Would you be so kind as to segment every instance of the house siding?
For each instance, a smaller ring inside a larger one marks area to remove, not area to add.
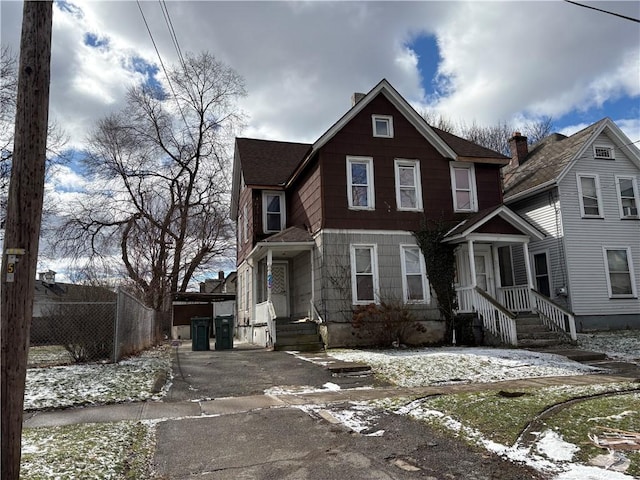
[[[383,95],[379,95],[337,133],[319,152],[323,198],[325,206],[323,228],[339,229],[400,230],[412,231],[418,228],[424,217],[447,220],[458,218],[454,215],[449,163],[453,160],[443,157]],[[372,157],[375,201],[375,210],[352,210],[348,209],[346,156]],[[420,161],[423,211],[398,211],[396,203],[394,160],[399,158]],[[502,199],[499,168],[495,165],[475,164],[476,186],[480,210],[499,204]],[[390,115],[394,119],[394,138],[373,138],[371,119],[372,114]]]
[[[603,160],[594,158],[591,144],[579,159],[561,180],[559,186],[562,209],[562,218],[567,245],[571,245],[566,252],[573,311],[579,316],[635,315],[638,319],[636,325],[640,325],[640,300],[636,298],[609,298],[603,251],[603,246],[620,247],[630,247],[635,276],[636,292],[640,286],[640,220],[624,220],[620,218],[615,180],[616,175],[628,175],[640,179],[639,170],[624,154],[620,149],[615,148],[615,160]],[[597,174],[599,178],[602,205],[604,218],[581,218],[576,173]],[[605,134],[601,134],[594,143],[600,145],[615,145]],[[583,328],[588,328],[593,322],[583,322]]]
[[[543,252],[547,253],[550,267],[551,279],[551,298],[567,308],[572,309],[571,297],[560,293],[559,289],[563,287],[570,295],[572,290],[568,288],[568,280],[564,235],[557,190],[553,189],[539,194],[525,201],[517,202],[510,206],[516,212],[545,234],[547,236],[543,240],[531,242],[529,246],[530,256]],[[527,284],[526,273],[522,248],[513,249],[514,268],[516,269],[516,281],[520,284]],[[536,272],[532,263],[532,275]]]
[[[410,232],[381,232],[369,233],[365,231],[348,230],[350,231],[326,231],[322,232],[324,281],[322,286],[323,316],[326,320],[334,322],[350,322],[353,310],[351,276],[350,245],[356,244],[371,245],[376,245],[380,298],[384,302],[402,302],[403,295],[400,244],[416,245],[415,237]],[[432,291],[430,304],[409,305],[419,318],[439,319],[439,313],[437,309],[437,304]]]
[[[321,227],[323,210],[322,207],[322,195],[321,191],[322,187],[320,167],[318,163],[314,163],[296,183],[294,187],[288,190],[288,213],[287,226],[306,226],[313,232],[317,232]]]

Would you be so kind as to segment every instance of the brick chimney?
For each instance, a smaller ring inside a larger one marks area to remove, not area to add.
[[[359,93],[355,92],[357,93],[353,93],[351,97],[351,103],[352,107],[354,106],[367,95],[363,93]]]
[[[218,274],[218,280],[223,281],[225,279],[225,275],[224,271],[219,271]]]
[[[509,144],[511,155],[511,160],[509,166],[514,168],[524,163],[528,154],[528,150],[527,137],[522,135],[520,132],[514,132],[513,137],[509,140]]]

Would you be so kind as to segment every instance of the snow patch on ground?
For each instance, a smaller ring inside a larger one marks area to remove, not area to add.
[[[431,348],[396,350],[330,350],[329,355],[344,361],[361,362],[370,365],[373,371],[399,386],[411,387],[458,383],[484,383],[534,377],[583,375],[598,372],[602,370],[575,362],[559,355],[522,350],[452,347],[448,348]]]
[[[536,450],[550,459],[554,461],[571,461],[575,453],[577,453],[580,449],[576,445],[564,441],[561,435],[554,431],[550,430],[546,430],[536,442]]]
[[[159,375],[170,377],[171,367],[170,353],[165,347],[146,351],[139,356],[111,364],[80,364],[46,368],[31,368],[27,370],[24,404],[24,410],[33,410],[61,408],[83,405],[129,402],[160,399],[166,395],[168,382],[160,392],[153,393],[153,387]]]

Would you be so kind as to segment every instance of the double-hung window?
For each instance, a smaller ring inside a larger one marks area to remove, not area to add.
[[[374,197],[373,164],[373,159],[369,157],[353,157],[349,156],[347,159],[347,192],[349,208],[356,209],[373,210],[375,207]]]
[[[474,165],[460,162],[450,162],[450,173],[454,207],[454,212],[476,212],[478,209],[475,170]]]
[[[351,245],[350,253],[352,285],[352,294],[353,304],[357,304],[364,305],[378,302],[378,288],[377,250],[376,245]]]
[[[285,199],[284,192],[263,192],[263,229],[265,233],[271,233],[283,230],[285,225]]]
[[[602,210],[600,188],[599,179],[598,175],[592,174],[577,174],[577,182],[579,195],[579,199],[582,217],[587,218],[602,218]]]
[[[636,219],[639,218],[638,205],[639,207],[640,202],[637,184],[635,177],[628,177],[616,176],[616,186],[618,195],[621,218],[632,218]]]
[[[377,115],[373,114],[372,118],[373,136],[376,137],[389,138],[393,138],[394,134],[393,129],[393,117],[386,115]]]
[[[636,297],[637,293],[635,283],[635,278],[632,265],[630,247],[608,247],[604,246],[604,257],[607,276],[607,281],[610,298],[621,298]]]
[[[425,303],[429,301],[429,292],[427,279],[425,262],[419,247],[414,245],[400,245],[402,273],[403,295],[405,303]]]
[[[420,163],[416,160],[395,159],[395,166],[396,201],[398,210],[422,211],[422,196],[420,174]]]

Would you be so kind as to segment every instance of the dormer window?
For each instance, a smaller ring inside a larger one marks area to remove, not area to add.
[[[284,229],[285,223],[285,199],[284,192],[263,192],[262,196],[263,200],[263,227],[264,233],[271,233],[278,232]]]
[[[597,159],[614,159],[614,150],[611,146],[594,145],[594,157]]]
[[[393,117],[385,115],[372,115],[373,136],[376,137],[389,138],[393,138]]]

